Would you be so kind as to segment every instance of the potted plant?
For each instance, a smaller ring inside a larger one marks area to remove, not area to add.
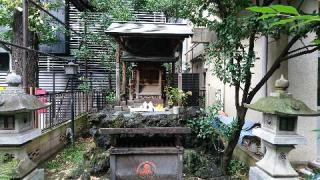
[[[168,103],[169,107],[172,107],[172,110],[174,114],[179,114],[181,110],[181,106],[182,108],[186,103],[187,98],[192,95],[192,93],[191,91],[185,92],[182,90],[177,89],[179,88],[167,87],[166,86],[165,91],[168,99]]]

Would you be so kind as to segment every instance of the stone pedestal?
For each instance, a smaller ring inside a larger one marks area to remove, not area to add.
[[[299,180],[299,178],[297,177],[273,177],[269,175],[269,174],[257,167],[251,167],[250,170],[249,175],[249,179],[252,180]]]
[[[288,154],[293,148],[294,150],[294,146],[291,145],[285,146],[274,145],[267,142],[264,142],[266,146],[267,150],[265,155],[263,159],[260,161],[256,163],[257,167],[258,167],[271,175],[271,176],[276,177],[298,177],[298,173],[293,169],[288,159]]]

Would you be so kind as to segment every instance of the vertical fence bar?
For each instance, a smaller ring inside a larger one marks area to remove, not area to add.
[[[56,105],[56,97],[55,88],[55,84],[56,78],[54,70],[53,73],[53,98],[51,102],[52,104],[52,110],[53,108],[52,114],[53,112],[52,117],[55,118],[56,118],[56,109],[55,111]]]
[[[52,115],[53,114],[52,111],[53,109],[50,105],[49,110],[49,117],[50,127],[54,125]],[[53,94],[49,94],[49,101],[52,102],[53,102],[53,98],[51,98],[55,95]]]

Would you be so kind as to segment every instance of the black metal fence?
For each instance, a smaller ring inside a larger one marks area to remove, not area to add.
[[[182,86],[182,90],[185,92],[190,91],[192,92],[192,96],[190,96],[187,100],[187,106],[199,106],[199,89],[200,91],[199,82],[199,74],[197,73],[183,73],[182,76],[182,82],[183,82]],[[175,74],[174,79],[174,87],[178,87],[178,74]]]
[[[71,111],[72,109],[71,104],[72,100],[72,96],[71,92],[61,92],[57,93],[51,93],[43,95],[36,95],[41,101],[47,103],[47,102],[52,104],[49,108],[45,109],[38,110],[36,113],[35,124],[38,127],[43,131],[45,131],[63,123],[71,119]],[[73,95],[74,107],[74,111],[75,117],[80,116],[89,112],[97,111],[103,109],[106,105],[106,91],[98,91],[86,92],[76,91]]]

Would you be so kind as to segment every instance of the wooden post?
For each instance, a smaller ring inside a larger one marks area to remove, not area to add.
[[[136,99],[139,99],[140,83],[140,73],[139,69],[137,69],[136,74],[136,89],[135,87],[136,91]]]
[[[28,0],[23,0],[23,45],[24,47],[28,47],[28,18],[29,14],[28,7]],[[27,54],[28,54],[27,50],[24,50],[23,53],[22,70],[23,86],[24,90],[26,90],[27,92],[28,87],[27,70]]]
[[[181,90],[182,90],[182,44],[179,49],[179,53],[178,68],[178,89]]]
[[[121,87],[123,95],[124,94],[126,94],[126,63],[124,62],[122,62],[122,82]]]
[[[120,105],[120,54],[121,52],[120,45],[118,45],[116,53],[116,99],[117,105]]]

